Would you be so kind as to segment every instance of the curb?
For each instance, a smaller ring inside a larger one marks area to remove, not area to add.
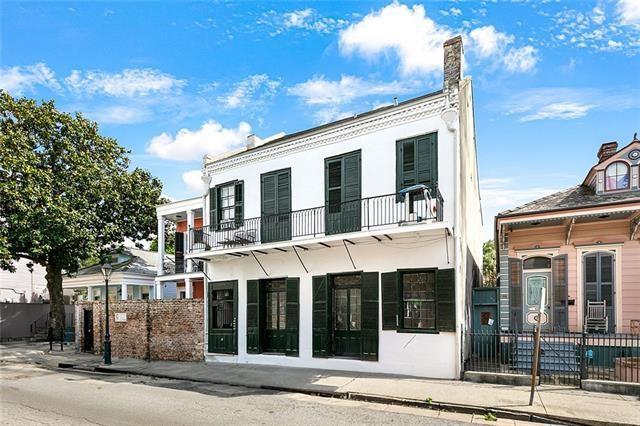
[[[173,380],[185,380],[198,383],[205,383],[238,387],[304,394],[329,398],[333,398],[392,405],[398,405],[453,412],[484,415],[491,413],[502,419],[543,423],[551,423],[570,426],[578,425],[583,426],[632,426],[632,423],[614,423],[606,421],[570,418],[561,416],[520,411],[496,407],[488,407],[433,401],[429,402],[414,399],[350,392],[313,390],[302,388],[266,385],[254,385],[245,383],[198,378],[192,378],[178,377],[174,375],[123,369],[98,365],[92,366],[86,366],[67,363],[59,363],[59,368],[77,370],[75,371],[134,375]]]

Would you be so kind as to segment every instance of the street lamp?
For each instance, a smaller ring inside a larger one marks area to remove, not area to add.
[[[108,284],[112,271],[112,267],[109,262],[102,265],[101,269],[105,282],[105,291],[106,295],[105,300],[105,323],[104,350],[104,364],[108,365],[111,364],[111,345],[109,327],[109,288]]]

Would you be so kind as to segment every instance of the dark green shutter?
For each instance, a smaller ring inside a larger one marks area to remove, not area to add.
[[[362,344],[361,354],[362,360],[378,361],[379,319],[379,283],[378,278],[379,274],[376,272],[362,272],[361,297],[361,316],[361,346]]]
[[[260,336],[260,285],[259,280],[248,280],[247,283],[247,353],[261,353]]]
[[[509,258],[509,302],[510,328],[514,331],[521,331],[523,328],[523,276],[522,271],[523,263],[521,259],[513,258]]]
[[[327,275],[321,276],[314,276],[312,280],[313,303],[312,324],[312,345],[313,357],[328,357],[330,353],[330,319],[329,314],[330,310],[328,282]]]
[[[556,256],[552,258],[552,275],[553,295],[552,316],[553,314],[554,331],[568,331],[568,312],[567,305],[568,293],[567,289],[568,269],[568,257],[565,253],[565,255]]]
[[[437,185],[437,133],[433,133],[416,139],[416,184],[423,184],[431,188],[435,188]]]
[[[209,190],[210,215],[210,222],[209,222],[211,229],[217,229],[218,225],[218,212],[217,208],[218,204],[218,187],[214,187]]]
[[[382,330],[397,330],[399,323],[399,305],[398,278],[397,272],[381,273],[382,301]]]
[[[184,232],[175,232],[174,241],[174,251],[175,273],[182,273],[185,271],[184,254]]]
[[[291,239],[291,227],[290,223],[291,201],[290,170],[281,170],[261,175],[261,241],[266,242],[281,241]]]
[[[297,356],[299,351],[299,278],[286,278],[286,346],[285,351],[286,355]]]
[[[437,271],[436,282],[436,291],[437,305],[436,309],[437,315],[437,327],[438,331],[456,331],[455,304],[455,269],[443,269]]]
[[[239,227],[243,225],[244,211],[243,201],[244,201],[243,185],[243,181],[236,181],[234,189],[234,196],[235,198],[234,203],[235,213],[234,211],[235,226]]]

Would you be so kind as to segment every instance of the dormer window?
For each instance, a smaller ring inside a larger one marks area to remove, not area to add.
[[[605,174],[605,190],[609,191],[625,189],[629,189],[629,168],[627,164],[622,162],[614,162],[607,167]]]

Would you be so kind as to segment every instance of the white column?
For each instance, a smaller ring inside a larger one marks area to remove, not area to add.
[[[128,296],[127,291],[127,284],[123,283],[122,285],[121,283],[121,299],[123,300],[127,300]]]
[[[92,301],[93,299],[93,288],[92,286],[88,286],[87,289],[87,299],[88,301]]]
[[[190,278],[185,278],[184,283],[185,281],[185,298],[187,299],[191,299],[193,298],[193,294],[192,283]]]
[[[155,286],[155,298],[159,300],[160,299],[162,299],[163,295],[163,283],[161,282],[157,282]]]
[[[163,265],[165,254],[165,218],[162,216],[158,216],[158,229],[157,233],[158,243],[158,254],[157,275],[163,275],[164,271],[163,270]]]

